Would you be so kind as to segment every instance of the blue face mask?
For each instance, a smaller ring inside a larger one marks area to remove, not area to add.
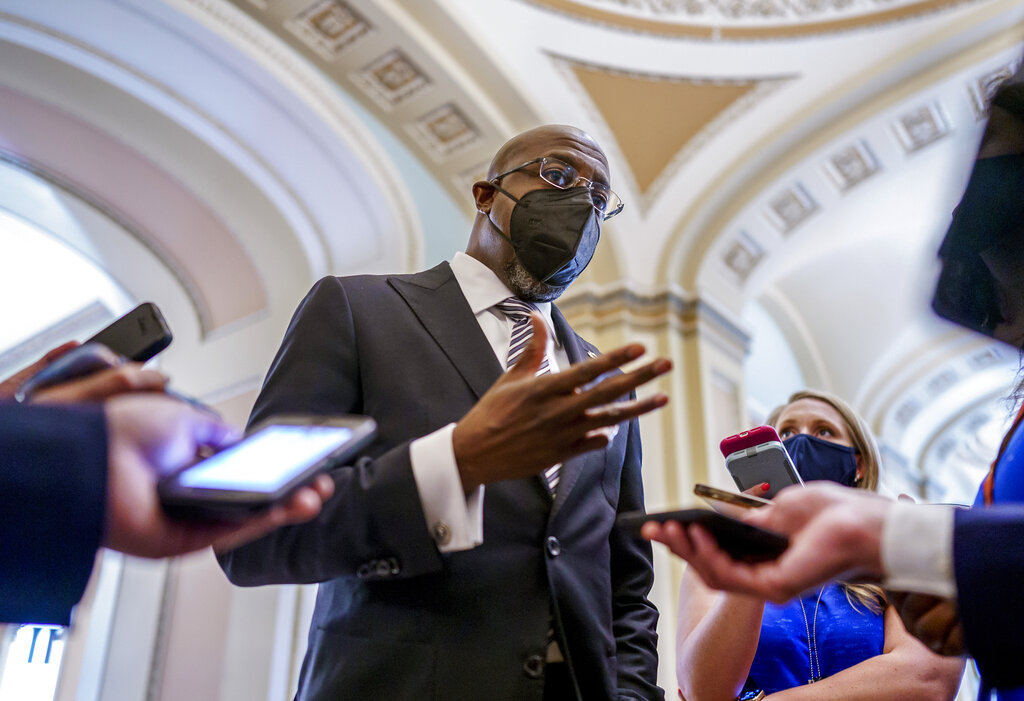
[[[798,434],[783,441],[785,447],[801,477],[805,482],[819,480],[831,481],[850,487],[855,486],[856,482],[857,463],[854,448],[834,443],[805,434]]]

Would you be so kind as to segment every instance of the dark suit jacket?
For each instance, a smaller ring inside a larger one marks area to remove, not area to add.
[[[429,534],[410,465],[409,442],[461,418],[503,372],[446,262],[430,270],[412,275],[325,278],[317,283],[296,311],[251,417],[254,422],[284,412],[363,413],[379,423],[379,439],[356,464],[334,472],[338,492],[315,522],[288,528],[220,557],[226,573],[238,585],[321,581],[299,685],[300,699],[433,699],[458,700],[541,699],[543,684],[541,666],[551,621],[584,700],[663,698],[656,683],[656,608],[646,599],[653,580],[650,545],[621,533],[613,525],[618,512],[643,508],[638,425],[623,425],[610,447],[565,462],[553,504],[541,477],[490,484],[484,494],[484,544],[468,551],[441,554]],[[585,359],[594,348],[579,338],[555,309],[553,321],[572,363]]]
[[[1024,685],[1024,595],[1024,506],[1001,505],[986,508],[978,507],[971,510],[956,510],[954,531],[954,570],[958,593],[958,603],[967,649],[977,662],[985,683],[995,688],[1012,688]]]
[[[68,624],[72,607],[78,602],[88,581],[103,530],[106,494],[107,457],[105,420],[100,409],[37,407],[0,404],[0,622]]]

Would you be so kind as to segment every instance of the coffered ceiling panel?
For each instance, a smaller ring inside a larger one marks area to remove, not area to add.
[[[750,106],[756,95],[787,80],[713,79],[683,76],[674,77],[631,72],[571,61],[564,61],[607,125],[630,169],[636,190],[648,200],[657,194],[659,184],[670,165],[678,167],[694,149],[698,148],[737,112]]]

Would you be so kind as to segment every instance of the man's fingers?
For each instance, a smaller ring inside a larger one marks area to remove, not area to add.
[[[543,361],[547,345],[548,335],[546,326],[540,313],[535,312],[531,314],[530,323],[533,333],[532,337],[513,367],[509,369],[508,374],[510,378],[532,377],[537,373]],[[511,340],[510,348],[516,345],[518,337],[514,336]]]
[[[646,349],[640,344],[631,344],[574,365],[570,368],[553,376],[550,385],[552,391],[563,394],[573,392],[579,387],[583,386],[604,374],[642,356]]]
[[[581,424],[582,429],[587,432],[606,426],[613,425],[626,421],[662,407],[668,403],[669,399],[667,395],[659,393],[650,397],[613,403],[598,407],[591,407],[585,411],[586,418]]]
[[[579,397],[583,405],[592,407],[606,404],[633,391],[638,387],[656,378],[669,372],[672,368],[672,362],[663,358],[659,358],[628,373],[617,374],[603,380],[591,388],[581,393]]]

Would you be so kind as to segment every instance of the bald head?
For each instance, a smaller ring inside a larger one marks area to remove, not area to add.
[[[560,144],[574,146],[596,159],[607,169],[607,160],[603,151],[591,136],[578,128],[566,125],[543,125],[518,134],[504,144],[497,152],[491,161],[487,176],[490,179],[529,160],[543,156],[553,147]]]

